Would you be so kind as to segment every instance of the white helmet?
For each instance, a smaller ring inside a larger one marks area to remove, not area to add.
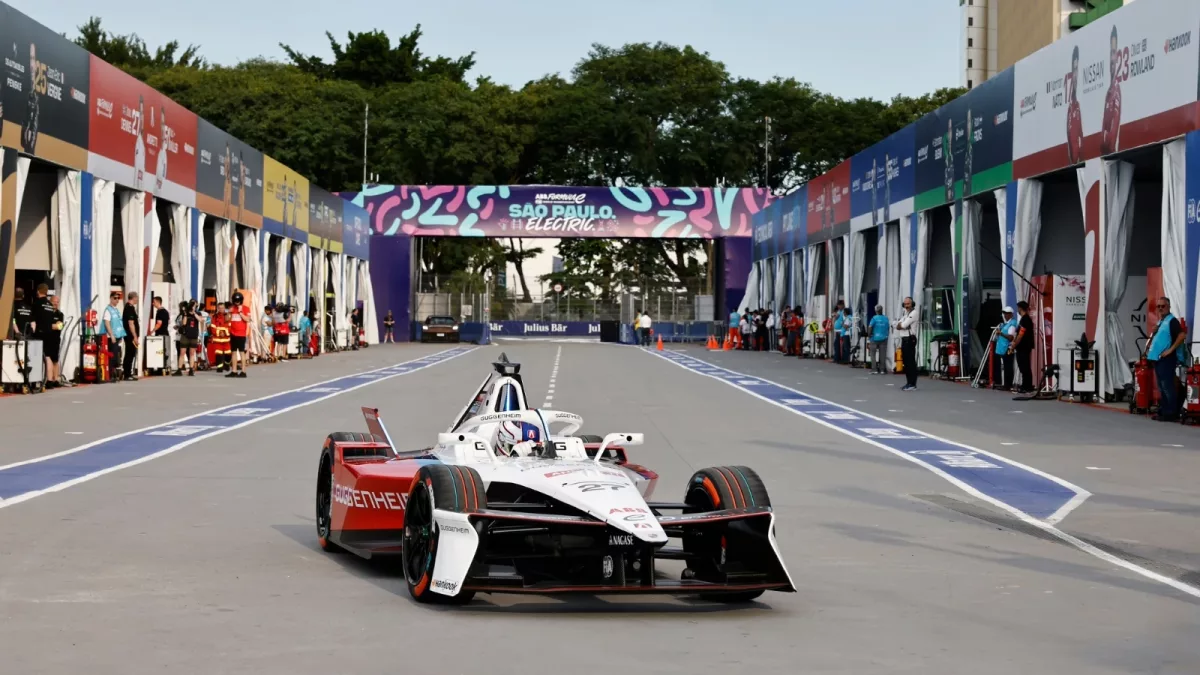
[[[497,432],[497,437],[496,448],[505,455],[511,455],[513,446],[522,441],[523,424],[519,421],[507,420],[501,423]]]

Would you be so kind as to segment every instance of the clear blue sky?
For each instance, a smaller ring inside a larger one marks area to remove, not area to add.
[[[564,0],[442,0],[438,2],[402,2],[383,0],[272,0],[205,0],[192,4],[172,0],[156,3],[75,0],[7,0],[10,4],[56,31],[74,37],[79,26],[95,13],[112,33],[138,32],[152,48],[172,39],[201,45],[203,55],[212,62],[229,65],[254,56],[283,59],[280,41],[308,54],[329,55],[325,29],[342,38],[347,31],[385,30],[392,36],[406,33],[417,23],[422,24],[424,53],[454,56],[476,51],[478,64],[472,75],[490,74],[496,81],[517,86],[548,73],[567,74],[593,43],[663,42],[690,45],[724,63],[732,75],[764,79],[778,75],[812,83],[819,90],[845,97],[862,96],[888,98],[897,93],[915,95],[958,83],[959,7],[953,0],[605,0],[599,3]]]

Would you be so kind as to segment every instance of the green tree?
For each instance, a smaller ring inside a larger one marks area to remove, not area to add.
[[[137,77],[144,78],[154,72],[174,67],[202,69],[208,66],[207,62],[199,56],[199,45],[190,45],[180,53],[180,43],[175,39],[157,48],[152,54],[143,39],[135,34],[121,35],[110,33],[104,29],[100,18],[93,16],[84,24],[78,27],[79,34],[75,40],[76,44],[109,63],[123,69]]]
[[[302,71],[322,79],[332,79],[352,82],[367,88],[381,87],[390,84],[402,84],[439,79],[447,79],[454,82],[463,82],[466,74],[475,64],[474,53],[453,59],[441,56],[427,59],[418,48],[422,31],[419,23],[412,31],[399,39],[394,47],[385,31],[348,32],[345,44],[340,43],[331,33],[325,32],[334,58],[329,64],[320,57],[305,55],[284,44],[279,44],[294,65]]]

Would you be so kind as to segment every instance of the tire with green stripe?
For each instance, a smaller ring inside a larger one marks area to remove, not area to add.
[[[435,566],[440,532],[433,519],[434,509],[459,513],[471,513],[486,509],[487,502],[484,484],[478,473],[471,467],[441,464],[430,464],[420,468],[412,481],[405,510],[402,564],[407,585],[413,598],[421,603],[465,604],[473,598],[474,591],[460,591],[454,596],[443,595],[432,591],[432,575]]]
[[[772,507],[765,484],[754,470],[743,466],[722,466],[702,469],[694,473],[688,482],[684,502],[688,507],[688,514],[731,509]],[[710,529],[698,529],[683,538],[683,547],[689,558],[683,577],[713,582],[721,582],[725,580],[727,557],[726,544],[720,534]],[[721,602],[748,602],[762,595],[762,590],[713,595],[708,597]]]

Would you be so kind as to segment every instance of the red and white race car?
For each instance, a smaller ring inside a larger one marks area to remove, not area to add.
[[[376,410],[364,408],[368,433],[339,432],[328,435],[321,453],[316,489],[317,535],[325,551],[347,550],[364,557],[399,553],[410,594],[419,601],[465,603],[476,593],[702,594],[720,602],[752,601],[766,590],[795,591],[774,539],[774,515],[763,480],[750,468],[735,466],[701,469],[688,480],[681,503],[650,501],[658,475],[629,461],[626,448],[642,443],[642,434],[616,433],[601,437],[574,435],[583,422],[577,414],[528,408],[518,366],[503,356],[470,402],[432,448],[397,452]],[[666,580],[657,566],[660,560],[683,561],[679,580]]]

